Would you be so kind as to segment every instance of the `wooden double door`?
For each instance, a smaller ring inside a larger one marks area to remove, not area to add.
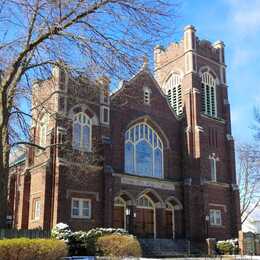
[[[155,227],[154,218],[154,209],[142,208],[138,208],[136,209],[135,228],[135,235],[141,238],[154,238]]]
[[[171,210],[166,210],[165,213],[165,232],[166,238],[171,239],[175,238],[174,237],[173,230],[173,211]]]
[[[121,206],[114,206],[113,217],[113,227],[116,228],[124,228],[122,229],[126,228],[126,225],[125,220],[126,222],[125,215],[125,208]]]

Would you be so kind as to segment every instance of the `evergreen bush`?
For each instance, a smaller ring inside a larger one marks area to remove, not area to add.
[[[90,230],[86,232],[84,231],[80,231],[72,232],[68,225],[63,223],[59,223],[53,228],[52,233],[52,237],[58,239],[64,240],[67,244],[69,248],[69,254],[72,256],[93,256],[98,254],[96,246],[97,239],[102,236],[112,234],[125,235],[129,234],[123,229],[107,228],[95,228]]]
[[[222,255],[228,255],[237,254],[239,253],[239,249],[238,240],[236,239],[229,239],[231,240],[218,241],[216,245],[217,249],[217,252]]]
[[[109,235],[105,235],[98,238],[96,243],[97,251],[99,255],[113,257],[141,257],[142,253],[141,247],[137,239],[133,236],[129,235],[116,234],[113,234]]]
[[[8,239],[0,240],[0,259],[3,260],[57,260],[67,256],[68,251],[67,246],[63,241],[56,240],[52,239],[36,239],[20,238],[15,239]]]

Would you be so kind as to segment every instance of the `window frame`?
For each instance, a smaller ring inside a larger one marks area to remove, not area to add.
[[[155,209],[155,205],[151,198],[148,196],[144,194],[140,196],[136,201],[136,208],[151,209],[155,210],[153,209]],[[147,205],[145,205],[138,203],[142,200],[144,200],[148,202]]]
[[[217,118],[217,88],[216,90],[217,83],[216,79],[212,76],[212,74],[207,71],[201,75],[201,109],[202,113],[208,116],[215,118]],[[212,92],[214,97],[212,99]]]
[[[222,211],[219,209],[210,209],[209,216],[210,225],[213,226],[220,226],[224,225],[222,223]],[[221,220],[220,221],[220,223],[217,223],[217,219]]]
[[[71,218],[82,219],[91,219],[92,209],[91,199],[82,198],[78,198],[74,197],[72,198],[71,199]],[[73,203],[74,201],[78,201],[79,203],[79,215],[74,215],[73,212],[74,206],[73,208]],[[84,202],[88,202],[89,208],[89,212],[88,216],[84,216],[83,213],[83,204]]]
[[[35,221],[39,221],[41,216],[41,198],[39,197],[35,198],[33,198],[32,207],[32,220]],[[38,204],[38,208],[37,206]]]
[[[110,123],[110,108],[107,106],[101,106],[101,123],[107,125],[111,124]],[[105,121],[105,109],[107,112],[107,121]]]
[[[182,78],[180,74],[173,72],[175,73],[171,73],[169,77],[167,79],[164,84],[164,88],[169,102],[172,108],[175,112],[177,116],[181,116],[183,113],[183,107],[182,88]]]
[[[156,131],[149,125],[145,122],[141,122],[132,126],[126,130],[124,137],[124,169],[125,173],[131,174],[139,176],[150,177],[160,179],[164,179],[164,146],[162,141],[160,137]],[[137,172],[137,145],[144,141],[152,148],[152,174],[147,175]],[[130,145],[132,153],[131,155],[132,163],[131,168],[132,172],[127,171],[126,166],[126,155],[127,157],[126,150],[126,145]],[[156,164],[155,159],[157,150],[159,150],[161,154],[161,164],[160,171],[161,169],[160,175],[156,174],[155,169]],[[152,140],[152,143],[149,142],[151,136]],[[138,133],[138,139],[137,136],[137,131]]]
[[[101,86],[100,93],[100,103],[103,104],[109,105],[110,103],[109,89],[108,86],[103,86],[102,88]]]
[[[211,181],[216,182],[217,182],[217,162],[216,158],[212,158],[208,159],[210,160],[210,169]]]
[[[81,112],[76,113],[73,115],[72,126],[72,145],[73,149],[86,152],[91,152],[92,150],[92,120],[86,113],[81,111]],[[88,147],[84,147],[84,128],[86,125],[89,129],[89,143]],[[79,146],[77,146],[76,141],[76,137],[74,136],[75,130],[74,131],[76,123],[80,125],[80,133]],[[80,115],[84,117],[84,116],[86,117],[86,121],[85,123],[79,122],[81,121],[77,118],[75,121],[75,117],[78,117],[79,117]],[[89,123],[86,122],[88,122],[89,120]]]
[[[42,147],[46,147],[47,143],[47,137],[48,127],[49,119],[47,115],[44,115],[41,119],[39,123],[40,124],[39,127],[39,145]]]

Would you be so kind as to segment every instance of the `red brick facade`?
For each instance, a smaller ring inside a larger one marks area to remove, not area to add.
[[[203,241],[207,236],[222,239],[237,237],[240,228],[239,193],[237,189],[235,172],[234,145],[231,133],[230,112],[225,74],[224,45],[220,42],[213,45],[206,41],[200,41],[195,35],[195,29],[191,26],[185,27],[184,40],[165,49],[158,46],[154,50],[155,60],[155,77],[144,67],[130,80],[122,82],[119,90],[107,97],[109,81],[105,78],[94,82],[86,79],[74,79],[55,67],[52,79],[36,84],[33,88],[33,116],[35,120],[32,126],[32,134],[36,143],[40,141],[40,121],[48,113],[46,149],[42,151],[30,147],[26,160],[22,165],[11,168],[10,187],[10,212],[13,216],[13,225],[18,228],[38,228],[51,229],[56,223],[63,222],[68,224],[74,229],[89,229],[93,227],[109,227],[114,226],[126,228],[131,232],[140,236],[158,238],[188,238],[195,242]],[[145,123],[157,133],[163,144],[163,178],[148,177],[125,173],[125,132],[136,123]],[[80,152],[72,146],[73,125],[74,115],[80,112],[85,114],[91,119],[91,152]],[[212,117],[202,113],[201,106],[201,76],[204,71],[211,73],[216,83],[216,115]],[[181,78],[181,94],[183,113],[178,117],[170,104],[164,86],[171,73],[178,73]],[[82,203],[91,203],[85,214],[90,217],[75,217],[82,209],[73,211],[72,197]],[[212,179],[210,156],[216,157],[216,180]],[[145,207],[140,206],[138,201],[142,196],[152,203]],[[149,103],[144,102],[144,89],[149,89]],[[212,210],[216,211],[216,220],[211,214]],[[117,205],[115,199],[121,201],[123,205]],[[45,100],[43,109],[39,104]]]

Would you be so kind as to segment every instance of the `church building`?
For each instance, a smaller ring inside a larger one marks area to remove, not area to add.
[[[149,71],[146,62],[136,75],[129,79],[121,82],[117,90],[111,93],[108,78],[104,77],[94,81],[86,78],[75,78],[58,67],[53,68],[52,78],[35,83],[32,88],[32,121],[31,132],[33,141],[44,149],[30,147],[25,157],[12,165],[9,183],[9,204],[13,227],[24,229],[42,228],[48,230],[60,222],[70,225],[73,230],[86,230],[96,227],[108,227],[123,228],[140,238],[149,238],[188,239],[195,242],[205,241],[208,237],[222,240],[237,237],[240,226],[239,190],[236,181],[234,143],[231,130],[230,108],[226,78],[225,52],[224,43],[220,41],[213,43],[198,39],[194,26],[187,26],[184,30],[184,37],[180,42],[171,44],[166,48],[157,45],[154,50],[154,72]]]

